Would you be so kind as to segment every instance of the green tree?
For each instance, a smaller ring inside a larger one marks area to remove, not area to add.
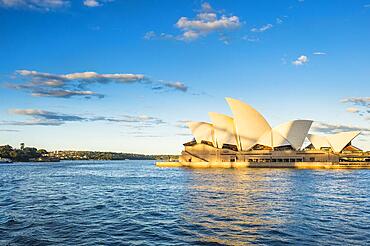
[[[41,155],[47,155],[48,153],[49,152],[44,149],[40,149],[36,151],[38,152],[36,153],[39,153]]]
[[[13,149],[10,145],[6,145],[4,146],[0,146],[0,157],[5,158],[11,158],[10,154]]]

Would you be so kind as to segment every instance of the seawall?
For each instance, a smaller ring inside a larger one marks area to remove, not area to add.
[[[288,162],[265,162],[267,163],[259,162],[198,162],[157,162],[155,166],[162,167],[176,167],[199,168],[286,168],[309,169],[370,169],[370,162]]]

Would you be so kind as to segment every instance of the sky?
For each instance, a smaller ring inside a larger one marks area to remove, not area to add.
[[[231,114],[224,97],[232,97],[250,104],[262,114],[272,126],[296,119],[307,119],[315,121],[310,131],[314,133],[331,134],[342,131],[361,130],[362,134],[353,141],[354,145],[370,151],[370,1],[334,0],[321,1],[309,0],[232,0],[194,1],[150,0],[0,0],[0,145],[9,144],[16,147],[23,142],[28,146],[53,150],[84,150],[129,152],[149,154],[179,154],[184,143],[193,139],[185,125],[186,121],[209,121],[208,112]]]

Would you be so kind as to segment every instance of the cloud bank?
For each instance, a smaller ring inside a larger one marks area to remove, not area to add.
[[[370,135],[370,128],[354,126],[337,124],[333,124],[318,122],[314,122],[311,128],[311,130],[315,131],[316,132],[328,134],[333,134],[341,132],[352,131],[362,131],[360,132],[364,135]]]
[[[27,126],[59,126],[71,122],[95,122],[100,121],[104,122],[123,123],[132,124],[136,126],[147,127],[152,127],[157,125],[166,124],[163,120],[155,117],[144,115],[134,116],[136,115],[123,115],[119,117],[94,116],[88,117],[79,115],[58,113],[56,112],[42,110],[36,109],[12,109],[8,111],[13,115],[24,116],[30,118],[29,120],[19,121],[0,121],[0,125]]]
[[[0,0],[0,7],[11,8],[22,8],[34,10],[43,10],[48,11],[60,8],[67,7],[70,5],[70,1],[64,0]]]
[[[370,97],[349,97],[351,98],[346,98],[341,100],[342,103],[351,103],[358,106],[362,106],[365,107],[370,108]]]
[[[158,81],[152,79],[142,74],[119,73],[105,74],[101,74],[94,72],[82,72],[66,74],[54,74],[28,70],[17,70],[15,74],[17,78],[23,81],[23,83],[9,83],[7,87],[28,92],[33,96],[38,97],[56,97],[61,98],[82,97],[88,99],[93,97],[104,98],[104,95],[93,91],[89,89],[90,85],[95,84],[100,84],[104,85],[109,83],[124,84],[140,83],[145,84],[151,84],[155,86],[157,90],[162,89],[176,90],[178,91],[185,92],[189,89],[183,82],[166,82],[158,80]]]
[[[352,113],[356,113],[358,116],[363,117],[365,118],[363,119],[370,121],[370,97],[351,97],[340,100],[342,103],[354,105],[356,107],[350,107],[345,111]]]
[[[73,1],[67,0],[0,0],[0,7],[6,8],[23,9],[35,10],[48,11],[69,7]],[[84,5],[84,6],[92,8],[93,7],[99,7],[104,5],[104,3],[111,2],[114,0],[80,0],[78,1]]]

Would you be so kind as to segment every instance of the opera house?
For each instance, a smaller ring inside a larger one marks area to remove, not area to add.
[[[369,166],[370,156],[369,152],[364,152],[352,145],[351,141],[359,135],[360,131],[342,132],[330,135],[317,135],[309,133],[313,120],[294,120],[272,127],[260,113],[248,104],[232,98],[226,98],[233,117],[213,112],[209,112],[210,122],[188,122],[188,126],[191,130],[194,140],[184,144],[185,148],[182,152],[179,161],[178,166],[203,167],[297,167],[332,165],[356,166]]]

